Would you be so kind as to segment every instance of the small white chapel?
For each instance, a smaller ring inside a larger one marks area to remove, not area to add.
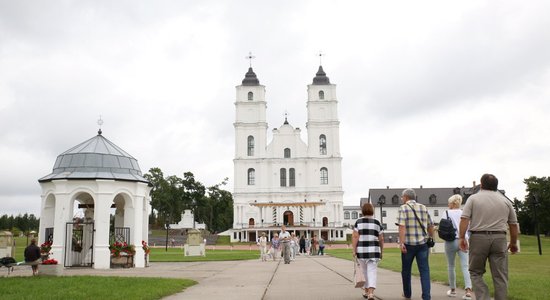
[[[50,258],[54,258],[65,267],[87,267],[99,269],[108,269],[111,265],[109,245],[111,241],[124,242],[135,245],[136,254],[132,264],[136,267],[145,267],[144,252],[141,247],[142,240],[148,242],[148,219],[151,188],[148,181],[143,177],[136,159],[103,136],[100,128],[97,135],[60,154],[56,159],[52,172],[38,180],[42,189],[41,200],[40,236],[39,243],[51,240],[52,246]]]

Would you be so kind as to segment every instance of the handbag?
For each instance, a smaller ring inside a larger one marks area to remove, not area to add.
[[[429,248],[430,248],[434,247],[435,243],[432,237],[428,235],[423,224],[422,223],[413,207],[407,203],[408,206],[410,207],[414,214],[417,220],[423,231],[425,238],[427,235],[427,239],[426,243]]]
[[[363,271],[361,266],[359,263],[359,262],[355,256],[354,259],[354,282],[355,288],[363,288],[366,280],[365,279]]]

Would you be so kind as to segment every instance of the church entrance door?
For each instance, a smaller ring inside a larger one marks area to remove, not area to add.
[[[294,226],[294,222],[293,213],[292,211],[285,211],[283,215],[283,224],[287,225],[288,226]]]

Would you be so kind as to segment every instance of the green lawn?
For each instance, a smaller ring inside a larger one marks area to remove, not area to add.
[[[206,257],[198,256],[184,256],[182,248],[168,248],[167,253],[164,248],[151,248],[150,262],[183,262],[206,261],[219,261],[240,260],[259,259],[259,250],[254,246],[251,251],[249,250],[206,250]]]
[[[541,238],[543,253],[541,257],[538,252],[537,240],[535,236],[522,236],[520,237],[521,245],[521,253],[509,256],[509,300],[530,299],[547,299],[548,285],[550,281],[550,261],[547,254],[550,250],[550,238]],[[438,282],[447,284],[447,266],[445,254],[430,254],[430,273],[432,280]],[[386,249],[380,267],[386,269],[400,272],[401,266],[400,251],[397,249]],[[340,258],[352,260],[351,250],[345,249],[334,249],[326,252],[329,254]],[[492,292],[493,288],[489,267],[487,264],[487,272],[485,278]],[[463,286],[464,284],[460,268],[457,268],[457,286]],[[419,275],[415,264],[413,264],[413,275]],[[458,257],[455,265],[459,265]]]
[[[158,299],[181,291],[195,284],[195,281],[184,279],[179,279],[124,277],[80,276],[63,277],[41,276],[34,277],[12,277],[2,278],[0,281],[1,299],[124,299]]]

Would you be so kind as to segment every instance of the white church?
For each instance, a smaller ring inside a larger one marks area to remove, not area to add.
[[[265,86],[261,85],[251,66],[240,85],[236,87],[235,151],[234,164],[234,223],[230,233],[232,242],[241,241],[254,241],[264,231],[270,240],[274,233],[278,233],[283,224],[292,232],[309,237],[316,235],[332,241],[346,239],[343,223],[343,199],[341,157],[339,139],[339,123],[337,107],[336,85],[332,84],[320,65],[312,84],[307,85],[307,142],[301,139],[301,128],[291,126],[286,119],[283,124],[272,131],[272,141],[267,140],[268,124],[266,120],[267,103]]]

